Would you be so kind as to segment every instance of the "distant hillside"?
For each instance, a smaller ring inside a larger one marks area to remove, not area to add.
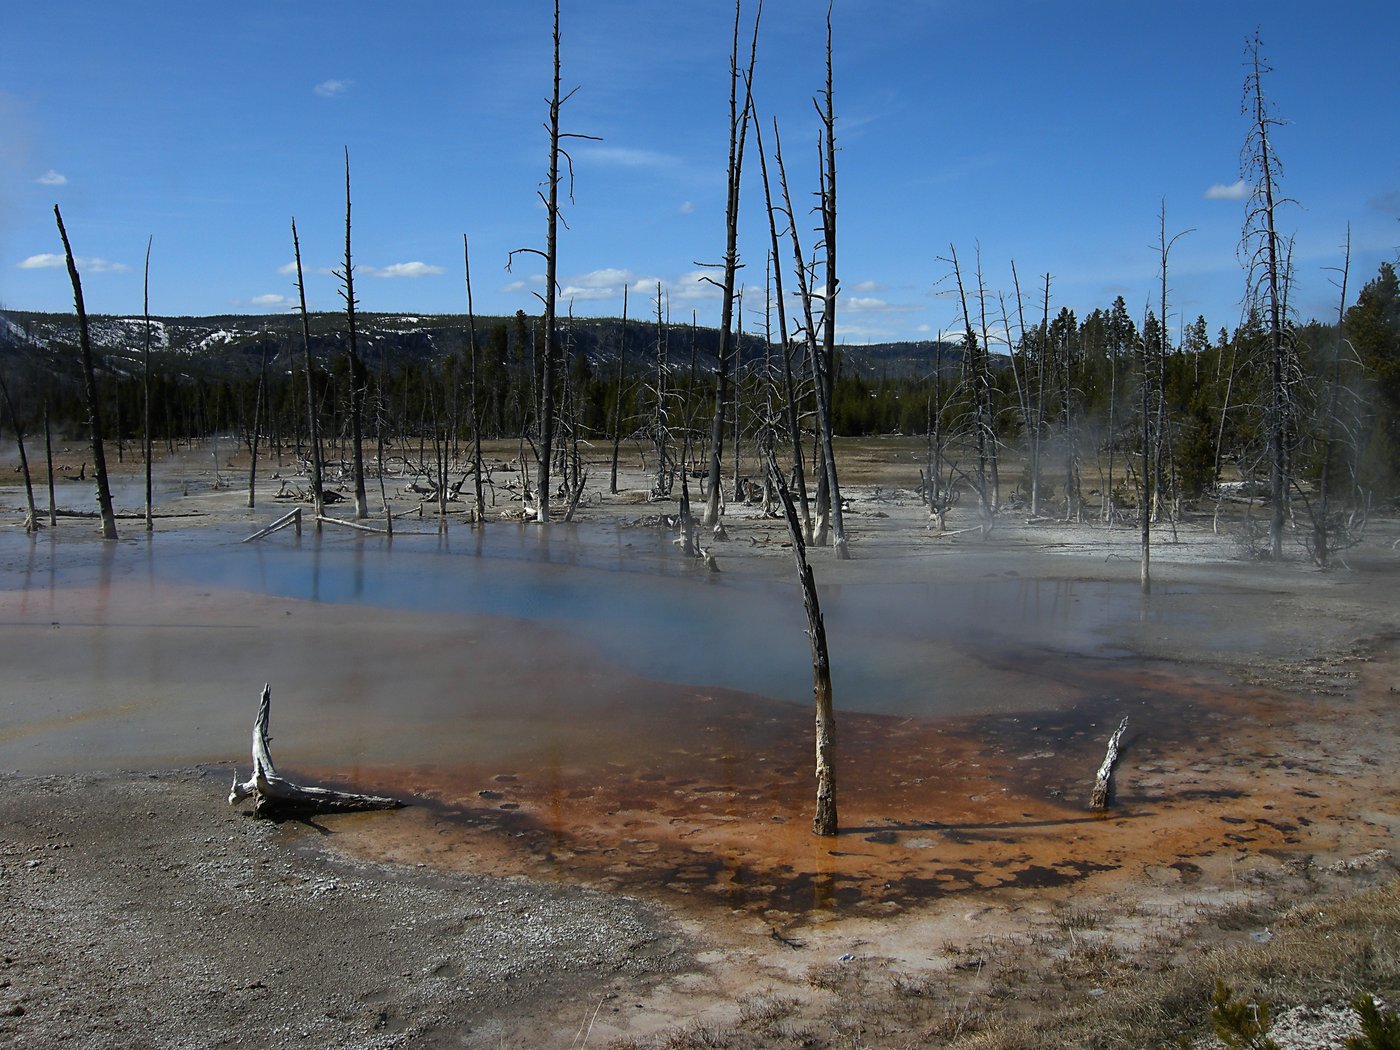
[[[265,350],[271,367],[289,369],[300,365],[302,352],[301,322],[297,314],[152,318],[151,351],[163,368],[207,374],[244,374],[259,364]],[[441,359],[466,351],[468,325],[465,315],[365,314],[357,315],[359,349],[369,369]],[[69,366],[67,351],[78,344],[77,320],[73,314],[8,311],[0,314],[0,349],[20,354],[65,372]],[[932,373],[938,353],[938,342],[926,341],[839,346],[843,374],[857,374],[868,380],[922,376]],[[133,372],[140,361],[146,335],[141,317],[90,317],[91,344],[108,370]],[[576,319],[562,327],[567,345],[597,370],[616,362],[624,331],[620,319]],[[718,330],[674,325],[665,331],[666,354],[673,368],[689,368],[693,349],[697,369],[708,372],[717,366]],[[344,344],[344,315],[320,312],[310,316],[313,352],[327,365]],[[654,367],[657,349],[656,325],[630,320],[625,331],[628,367]],[[522,330],[514,317],[477,317],[478,345],[486,347],[494,329],[502,328],[507,349],[513,353]],[[759,338],[747,335],[742,341],[742,360],[747,364],[762,361],[766,349]],[[943,368],[956,368],[961,360],[958,346],[943,344]],[[527,348],[535,318],[525,318]]]

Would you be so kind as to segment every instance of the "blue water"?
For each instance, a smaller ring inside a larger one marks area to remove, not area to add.
[[[607,661],[638,674],[674,683],[743,690],[798,701],[811,695],[811,662],[801,598],[788,560],[711,575],[678,557],[668,537],[648,528],[495,524],[480,530],[458,527],[447,536],[398,534],[392,540],[335,529],[296,537],[290,529],[255,543],[242,543],[247,525],[132,534],[113,545],[60,529],[32,541],[12,535],[0,539],[3,588],[11,590],[141,580],[424,613],[482,614],[538,622],[585,640]],[[821,587],[836,696],[843,708],[927,716],[1035,702],[988,685],[987,666],[1005,658],[1020,665],[1053,655],[1124,656],[1133,633],[1197,618],[1205,613],[1163,591],[1146,605],[1132,582],[1052,580],[1002,576],[952,582],[939,580],[937,561],[915,564],[904,581]]]

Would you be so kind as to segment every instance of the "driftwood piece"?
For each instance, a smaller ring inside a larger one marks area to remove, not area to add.
[[[1118,760],[1120,744],[1129,719],[1125,716],[1109,740],[1104,760],[1097,773],[1089,806],[1090,810],[1101,811],[1107,809],[1111,798],[1113,770]]]
[[[255,802],[255,815],[270,816],[280,813],[336,812],[399,808],[404,804],[396,799],[296,784],[277,774],[270,753],[268,728],[270,717],[270,686],[265,685],[261,695],[259,709],[252,733],[252,772],[248,780],[240,782],[236,775],[228,798],[231,805],[251,797]]]

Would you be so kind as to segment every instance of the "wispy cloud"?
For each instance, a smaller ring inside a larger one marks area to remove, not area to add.
[[[914,312],[923,308],[915,305],[891,303],[882,298],[870,296],[856,296],[848,297],[842,296],[839,305],[848,311],[859,313],[885,314]]]
[[[854,285],[852,290],[858,292],[867,294],[883,290],[883,286],[878,282],[871,280],[865,280]]]
[[[98,257],[79,257],[74,260],[81,272],[94,274],[128,272],[129,268],[126,264],[114,262]],[[52,253],[42,253],[27,257],[16,265],[19,269],[41,269],[66,267],[66,257]]]
[[[1376,210],[1389,213],[1400,212],[1400,190],[1394,190],[1377,195],[1368,201],[1369,206]]]
[[[423,277],[440,275],[446,272],[444,268],[419,261],[410,261],[381,267],[361,266],[357,270],[367,276],[381,278],[407,278],[414,279]]]
[[[1211,185],[1203,194],[1204,199],[1209,200],[1236,201],[1244,200],[1249,193],[1243,178],[1232,184],[1228,185],[1219,183]]]
[[[37,184],[48,186],[61,186],[67,184],[68,180],[66,176],[53,169],[51,169],[34,180]]]
[[[696,209],[695,204],[691,201],[687,200],[681,204],[678,210],[680,214],[687,215],[694,213]]]
[[[345,79],[328,79],[316,85],[313,90],[316,95],[326,98],[331,98],[339,96],[347,92],[355,81]]]
[[[648,168],[652,169],[673,168],[682,164],[679,157],[651,150],[608,146],[590,146],[578,151],[578,158],[601,165],[630,168]]]
[[[254,296],[250,301],[250,305],[267,308],[290,308],[296,304],[291,298],[281,294],[270,293]]]
[[[297,273],[297,268],[295,260],[293,260],[277,268],[277,274],[284,276],[293,276]]]

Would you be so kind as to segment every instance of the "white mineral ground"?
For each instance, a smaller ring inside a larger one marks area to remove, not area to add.
[[[1156,531],[1156,594],[1113,652],[961,653],[961,671],[926,674],[929,693],[975,688],[1003,695],[967,714],[910,716],[837,710],[840,837],[812,837],[809,706],[751,692],[659,681],[625,669],[568,628],[523,619],[306,601],[128,573],[48,580],[49,545],[93,551],[91,523],[71,517],[33,541],[4,537],[0,623],[0,813],[0,1039],[38,1047],[72,1037],[75,1045],[574,1046],[647,1039],[687,1023],[724,1026],[765,994],[793,999],[793,1024],[823,1010],[823,969],[855,965],[882,982],[955,971],[972,997],[988,990],[980,959],[998,942],[1031,943],[1086,908],[1123,958],[1147,957],[1184,932],[1206,944],[1268,937],[1263,928],[1219,929],[1209,917],[1245,903],[1277,910],[1295,899],[1388,881],[1400,806],[1393,773],[1397,760],[1398,521],[1377,518],[1344,569],[1320,573],[1298,551],[1282,566],[1252,561],[1205,518]],[[902,467],[858,456],[847,476],[852,561],[811,552],[820,588],[937,579],[1137,580],[1135,529],[1041,522],[1007,511],[985,542],[962,506],[937,536]],[[284,776],[407,798],[409,809],[268,824],[224,805],[232,772],[247,775],[249,728],[263,681],[272,683],[272,751]],[[216,491],[191,457],[191,483],[161,506],[205,516],[158,521],[155,539],[125,520],[121,544],[154,549],[213,524],[261,527],[286,510],[270,466],[258,510],[246,511],[242,487]],[[781,524],[750,507],[729,508],[729,542],[712,544],[723,575],[784,580],[792,573]],[[589,523],[635,519],[675,508],[645,503],[634,459],[622,494],[580,512]],[[1088,794],[1110,732],[1129,715],[1108,814],[1088,813]],[[1055,1007],[1011,999],[1009,1017]],[[398,529],[433,529],[429,511]],[[454,507],[452,535],[473,535]],[[289,531],[260,542],[294,545]],[[467,675],[474,702],[459,710]]]

